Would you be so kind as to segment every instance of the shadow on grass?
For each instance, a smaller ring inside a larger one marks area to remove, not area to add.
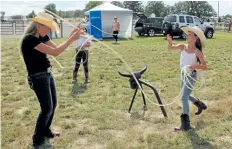
[[[73,97],[74,97],[79,94],[85,93],[85,92],[87,89],[87,84],[85,83],[80,84],[76,83],[74,83],[72,87],[70,95]]]
[[[136,120],[144,120],[145,116],[145,111],[147,110],[143,110],[143,112],[142,113],[136,112],[131,112],[130,118]]]
[[[134,40],[132,37],[128,38],[120,38],[119,36],[118,40],[119,42],[122,41]],[[113,38],[104,38],[101,40],[99,41],[110,41],[115,42],[115,39]],[[93,40],[93,42],[98,42],[95,40]]]
[[[186,133],[191,142],[192,146],[193,149],[218,149],[218,148],[212,145],[204,139],[198,136],[198,134],[194,131],[196,130],[192,129],[186,132]]]
[[[155,38],[166,37],[162,34],[156,34],[155,36],[151,37],[147,35],[142,36],[136,35],[134,36],[137,38]]]

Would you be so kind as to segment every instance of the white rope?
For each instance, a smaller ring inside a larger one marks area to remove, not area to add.
[[[189,65],[184,66],[181,70],[181,76],[183,73],[183,78],[182,78],[184,85],[190,89],[191,90],[198,90],[202,88],[202,87],[205,83],[205,81],[204,77],[202,77],[204,81],[203,83],[201,83],[200,87],[196,89],[195,87],[194,89],[194,85],[190,83],[192,82],[189,81],[189,78],[196,82],[203,82],[201,81],[197,81],[199,80],[195,79],[191,76],[192,72],[192,71],[189,70]],[[178,95],[175,97],[174,98],[170,103],[166,104],[158,104],[152,101],[144,94],[143,90],[141,90],[143,93],[145,97],[148,101],[154,105],[159,106],[168,106],[173,104],[177,99],[181,97],[182,93],[182,91],[180,91],[179,95]],[[186,82],[186,78],[188,82],[187,84]],[[188,86],[190,85],[191,87]],[[164,100],[163,98],[162,100]]]
[[[77,51],[76,55],[73,57],[73,60],[75,60],[75,58],[81,50],[82,48],[86,43],[87,42],[93,37],[91,36],[87,36],[89,37],[85,40]],[[84,63],[87,62],[88,59],[87,52],[85,49],[84,52],[85,52],[87,57],[86,57],[85,61],[81,63],[77,62],[75,63],[82,64]],[[86,38],[86,36],[82,36],[80,37]]]
[[[183,74],[183,82],[185,86],[191,90],[200,90],[205,83],[205,79],[203,76],[202,79],[204,81],[200,81],[204,83],[201,83],[199,88],[194,88],[189,79],[193,80],[195,82],[199,82],[199,81],[191,76],[192,72],[193,73],[190,69],[190,67],[189,69],[190,65],[188,65],[184,66],[181,70],[181,74]],[[187,79],[187,84],[186,82]]]
[[[63,69],[64,67],[58,62],[54,56],[50,55],[57,64]]]
[[[98,42],[106,47],[112,51],[125,65],[128,69],[132,75],[139,88],[144,95],[147,100],[154,105],[159,106],[168,106],[173,104],[177,98],[178,97],[180,97],[181,93],[181,91],[179,95],[175,97],[173,101],[167,104],[158,104],[150,100],[146,95],[137,79],[133,73],[132,69],[129,66],[126,62],[122,57],[122,56],[118,54],[118,52],[113,49],[103,42],[102,42],[99,40],[93,37],[93,40],[99,41]],[[73,27],[75,28],[76,26],[73,25],[69,22],[58,16],[52,12],[47,10],[43,8],[40,9],[42,9],[52,14],[61,20],[68,23],[69,24]],[[185,73],[184,72],[184,76],[187,76],[187,73]],[[40,7],[35,6],[31,6],[31,7],[35,7],[40,8]],[[186,85],[185,81],[184,82]],[[80,22],[79,24],[81,24]],[[184,71],[186,72],[186,70]]]
[[[87,23],[89,24],[100,31],[105,34],[111,35],[114,36],[112,35],[117,35],[120,37],[124,37],[125,38],[124,36],[120,36],[122,34],[115,34],[106,32],[91,24],[92,23]],[[130,31],[126,31],[124,32],[128,32]],[[127,39],[128,38],[126,38],[126,39]]]

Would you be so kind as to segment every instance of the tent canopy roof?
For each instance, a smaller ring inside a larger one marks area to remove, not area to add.
[[[88,14],[90,10],[91,11],[99,11],[97,10],[106,11],[114,11],[129,12],[134,12],[131,10],[127,9],[116,6],[110,3],[104,3],[102,4],[97,6],[85,12],[85,14]]]

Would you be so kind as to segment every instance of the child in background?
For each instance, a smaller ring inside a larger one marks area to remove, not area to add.
[[[89,83],[88,62],[88,49],[90,46],[91,38],[90,40],[89,36],[85,35],[84,36],[82,35],[79,40],[76,41],[76,50],[75,65],[73,71],[73,79],[72,84],[77,83],[77,74],[81,63],[81,59],[83,64],[84,69],[85,79],[85,83]],[[84,27],[80,25],[77,27],[82,30],[85,30],[85,32],[87,32]]]

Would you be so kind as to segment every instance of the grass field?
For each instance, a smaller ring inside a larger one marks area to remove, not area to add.
[[[49,57],[53,65],[53,72],[56,82],[58,101],[58,105],[53,123],[54,130],[62,132],[61,137],[54,140],[54,149],[192,149],[227,149],[232,148],[232,39],[232,35],[228,33],[219,33],[215,34],[214,38],[207,41],[207,46],[203,49],[209,68],[204,74],[206,81],[205,86],[198,91],[194,91],[193,94],[201,99],[208,105],[208,109],[199,116],[193,115],[196,109],[191,103],[191,124],[197,128],[189,131],[177,133],[173,131],[174,127],[179,125],[180,121],[179,117],[182,111],[180,99],[175,100],[173,105],[165,107],[167,112],[168,118],[164,118],[159,107],[154,105],[147,101],[148,109],[144,115],[143,110],[143,103],[140,93],[136,98],[131,114],[127,112],[134,90],[130,89],[128,79],[119,76],[117,72],[128,72],[128,68],[124,64],[112,51],[100,43],[94,41],[90,52],[89,66],[91,83],[86,85],[84,83],[84,78],[83,67],[79,70],[78,83],[75,85],[71,84],[72,78],[72,69],[75,63],[72,59],[74,55],[74,45],[70,47],[56,59],[66,68],[61,69],[53,59]],[[19,39],[2,38],[1,61],[1,116],[2,120],[1,137],[2,149],[27,149],[31,147],[31,139],[39,110],[39,105],[35,95],[27,84],[25,67],[23,61],[20,59],[18,49]],[[164,37],[142,38],[135,36],[130,40],[121,40],[119,45],[112,44],[113,40],[107,40],[103,42],[118,52],[133,71],[139,71],[145,64],[149,67],[142,78],[157,87],[163,102],[167,104],[173,101],[180,91],[180,78],[179,61],[180,51],[168,51],[166,41]],[[143,88],[149,99],[156,102],[154,95],[148,88]],[[55,43],[60,43],[66,39],[55,39]],[[184,40],[173,40],[178,43]],[[196,87],[199,87],[199,82]]]

